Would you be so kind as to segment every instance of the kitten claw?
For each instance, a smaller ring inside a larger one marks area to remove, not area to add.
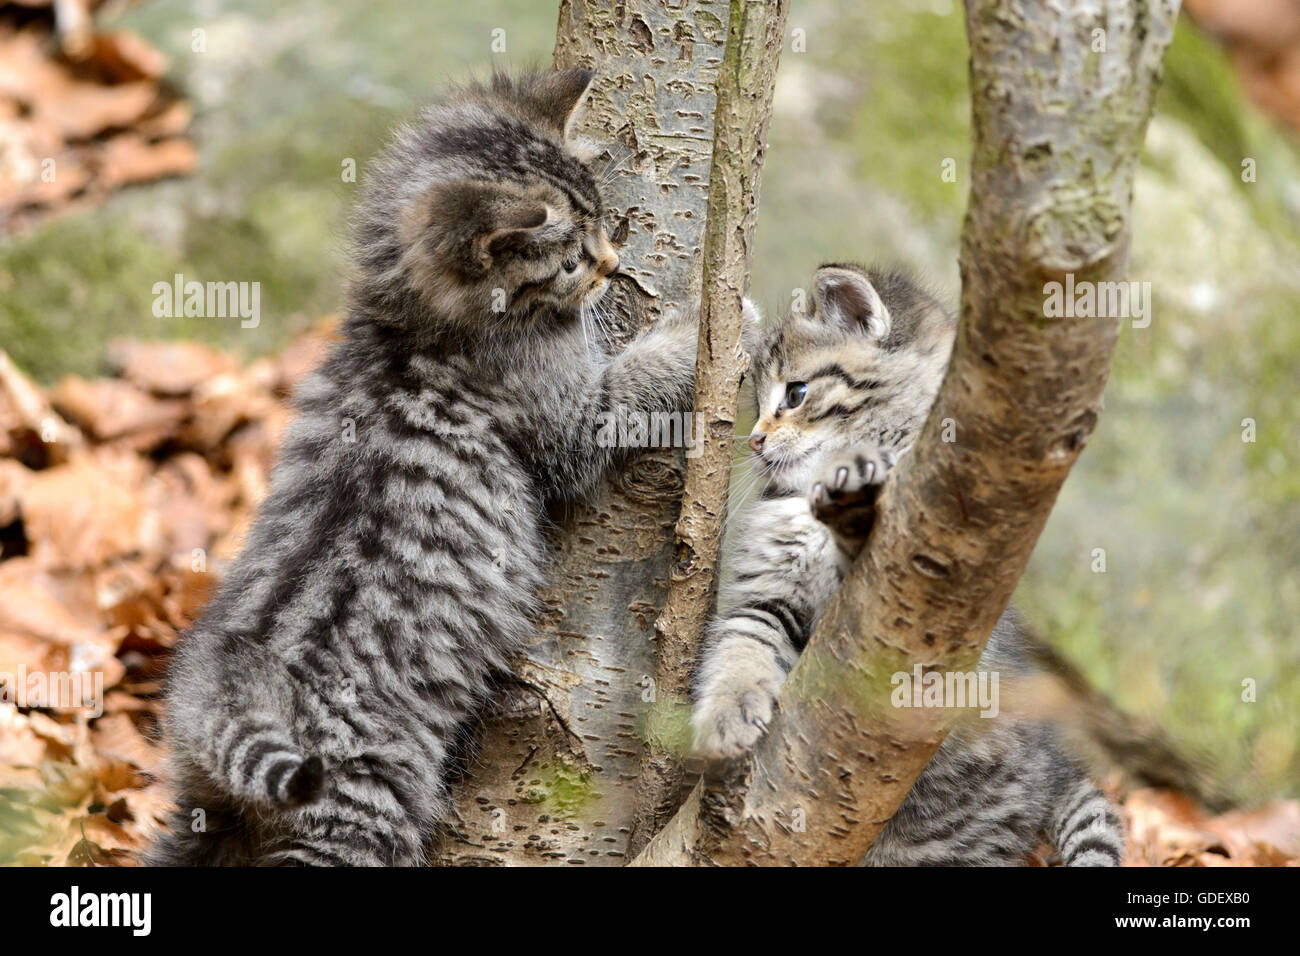
[[[894,450],[865,447],[854,451],[846,464],[844,459],[834,461],[822,473],[828,475],[813,484],[809,497],[813,515],[845,539],[864,539],[874,522],[876,500],[881,486],[898,457]]]

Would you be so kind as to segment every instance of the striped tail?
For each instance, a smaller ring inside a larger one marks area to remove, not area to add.
[[[1108,799],[1087,778],[1080,778],[1067,789],[1052,818],[1050,836],[1065,865],[1084,867],[1119,866],[1125,849],[1123,827],[1116,811]]]
[[[262,718],[227,716],[213,719],[201,756],[206,771],[229,791],[238,801],[276,808],[289,808],[312,802],[323,793],[325,780],[324,767],[320,757],[304,755],[282,730]]]

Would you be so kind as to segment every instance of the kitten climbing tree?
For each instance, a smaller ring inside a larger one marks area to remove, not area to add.
[[[608,150],[602,185],[622,263],[607,300],[616,338],[627,338],[674,310],[685,311],[701,289],[700,250],[711,263],[698,401],[708,418],[708,440],[685,480],[689,500],[706,502],[697,521],[683,518],[681,549],[673,549],[685,473],[680,451],[641,452],[604,483],[594,504],[579,506],[562,518],[556,565],[537,636],[518,663],[519,687],[485,724],[471,773],[454,789],[455,812],[435,859],[448,864],[582,860],[589,864],[623,864],[677,806],[681,774],[670,731],[675,703],[684,711],[687,674],[711,592],[739,374],[739,298],[748,269],[735,250],[747,247],[757,206],[757,176],[787,2],[667,0],[561,0],[555,53],[556,68],[584,66],[598,71],[580,131]],[[718,71],[728,53],[728,24],[744,26],[745,52],[739,76],[754,83],[741,103],[718,102]],[[711,177],[715,115],[727,115],[735,169]],[[743,236],[705,241],[704,228],[707,219],[740,227]],[[671,580],[675,598],[658,631],[655,623],[665,605]],[[710,180],[732,187],[710,192]]]
[[[889,686],[881,649],[936,669],[970,669],[1011,595],[1065,478],[1095,424],[1118,330],[1113,318],[1045,318],[1043,286],[1072,273],[1076,284],[1125,277],[1133,177],[1179,0],[1113,0],[1100,7],[967,0],[974,138],[969,209],[962,240],[962,324],[948,375],[921,438],[885,486],[871,539],[783,689],[778,716],[752,756],[706,774],[677,810],[686,679],[712,598],[739,368],[739,306],[758,203],[758,179],[787,4],[784,0],[622,0],[561,0],[555,64],[599,71],[584,127],[595,143],[614,144],[604,191],[616,218],[625,273],[613,292],[624,337],[690,302],[692,290],[706,290],[696,397],[709,438],[683,479],[680,461],[665,452],[639,455],[605,484],[596,503],[564,516],[558,539],[559,560],[538,635],[519,664],[519,689],[486,724],[471,772],[455,789],[455,813],[437,856],[443,863],[571,861],[658,864],[849,864],[861,858],[941,742],[948,727],[863,703],[862,686]]]

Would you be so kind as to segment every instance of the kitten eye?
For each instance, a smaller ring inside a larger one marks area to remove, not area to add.
[[[577,272],[580,264],[580,259],[576,254],[564,260],[562,267],[566,275],[572,275]]]
[[[784,404],[787,407],[792,409],[798,407],[805,400],[807,389],[807,384],[802,382],[794,382],[788,384]]]

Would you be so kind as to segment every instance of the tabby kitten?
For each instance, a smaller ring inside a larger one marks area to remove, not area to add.
[[[738,528],[733,581],[721,598],[726,611],[712,624],[699,671],[694,726],[696,751],[710,757],[733,757],[754,746],[771,719],[780,688],[858,552],[871,525],[876,491],[918,432],[939,389],[955,337],[956,319],[903,272],[867,273],[857,266],[831,265],[816,271],[811,316],[788,316],[769,335],[754,360],[759,419],[750,440],[756,468],[769,482]],[[947,738],[862,862],[873,865],[1013,865],[1024,862],[1045,835],[1068,865],[1117,865],[1124,842],[1116,812],[1075,763],[1064,755],[1050,726],[1003,715],[958,726]],[[997,624],[979,666],[1011,680],[1030,671],[1014,611],[1009,609]]]
[[[619,261],[601,226],[603,207],[595,179],[569,132],[593,74],[571,70],[476,84],[453,94],[398,134],[370,177],[355,226],[357,271],[341,342],[296,397],[299,414],[287,433],[267,498],[242,554],[204,616],[180,644],[170,677],[168,719],[180,805],[172,827],[148,855],[153,864],[411,865],[423,862],[425,841],[448,807],[444,773],[459,736],[529,632],[546,558],[543,534],[546,506],[590,491],[616,452],[596,440],[598,413],[621,405],[638,412],[681,410],[691,402],[696,331],[685,319],[648,333],[612,359],[590,352],[582,318],[606,290]]]

